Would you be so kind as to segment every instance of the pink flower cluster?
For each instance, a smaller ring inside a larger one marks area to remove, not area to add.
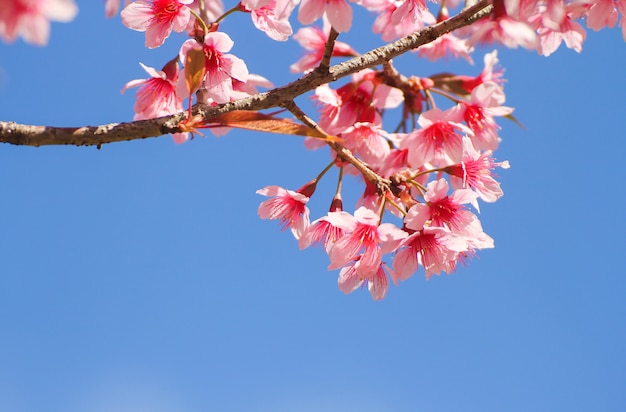
[[[622,14],[621,23],[624,38],[626,41],[626,25],[624,25],[624,15],[626,11],[626,0],[576,0],[572,1],[558,0],[493,0],[494,10],[489,19],[481,20],[471,27],[468,45],[472,45],[478,42],[498,42],[510,48],[522,47],[530,49],[536,49],[541,55],[548,56],[556,51],[563,42],[570,48],[578,52],[582,51],[582,44],[586,37],[585,29],[577,20],[585,20],[587,26],[593,30],[599,30],[606,27],[610,28],[615,26],[620,12]]]
[[[366,285],[375,300],[384,298],[392,281],[395,285],[422,270],[426,277],[455,271],[459,263],[465,263],[480,250],[494,247],[494,240],[484,232],[478,216],[479,202],[496,202],[503,194],[494,169],[510,167],[507,161],[499,162],[492,156],[500,142],[498,118],[512,118],[513,109],[506,106],[502,75],[495,52],[485,55],[483,72],[476,76],[444,73],[422,78],[400,74],[389,60],[382,66],[361,70],[337,85],[324,84],[316,88],[312,97],[319,111],[319,122],[313,126],[309,117],[294,113],[315,132],[293,122],[256,112],[247,126],[257,130],[278,130],[307,135],[305,146],[313,150],[329,144],[333,160],[317,177],[295,191],[269,185],[256,193],[270,198],[262,202],[257,211],[262,219],[279,220],[283,229],[290,229],[302,249],[321,244],[328,257],[330,270],[339,270],[338,288],[347,294]],[[121,91],[137,87],[134,120],[152,119],[184,111],[183,103],[188,100],[189,116],[178,124],[181,132],[172,135],[176,143],[185,142],[196,128],[213,126],[215,135],[228,130],[229,121],[208,125],[192,115],[192,101],[216,106],[257,94],[257,87],[274,87],[265,77],[249,73],[247,62],[231,53],[235,43],[228,34],[220,30],[222,21],[234,12],[249,14],[253,25],[274,41],[286,41],[292,36],[306,51],[290,68],[292,72],[326,71],[328,67],[319,65],[326,58],[360,56],[348,43],[336,39],[328,51],[329,39],[353,27],[353,6],[362,7],[375,14],[372,29],[387,43],[449,18],[451,9],[461,10],[466,2],[457,0],[242,0],[226,12],[221,0],[104,0],[106,16],[113,17],[123,4],[120,21],[129,28],[144,33],[147,48],[158,48],[174,33],[184,34],[186,39],[161,70],[139,63],[149,77],[129,81]],[[460,30],[445,34],[418,49],[416,55],[433,61],[450,56],[471,62],[475,44],[497,43],[510,48],[525,47],[548,57],[563,44],[580,53],[586,34],[582,21],[592,30],[619,25],[626,41],[626,0],[488,0],[493,8],[489,15]],[[78,12],[73,0],[0,0],[0,38],[10,43],[20,37],[29,44],[46,45],[51,21],[67,22],[73,19]],[[316,192],[318,183],[331,169],[338,169],[338,183],[328,213],[311,222],[308,202]],[[351,214],[343,208],[342,185],[347,174],[361,176],[364,189]],[[297,19],[303,26],[294,35],[290,19],[297,7]],[[389,112],[397,113],[395,124],[389,125]],[[321,18],[322,28],[310,25]]]
[[[321,244],[329,259],[329,270],[339,270],[339,288],[346,294],[366,285],[375,300],[384,298],[391,283],[397,284],[423,269],[425,276],[454,272],[459,263],[465,263],[480,250],[494,247],[493,239],[484,232],[477,214],[480,202],[494,202],[503,195],[494,169],[509,167],[508,162],[497,162],[492,155],[501,142],[496,118],[511,117],[513,109],[505,106],[502,73],[497,67],[497,53],[486,54],[484,70],[477,76],[442,74],[429,78],[407,77],[395,72],[393,67],[362,70],[337,87],[326,84],[316,88],[313,98],[320,113],[318,125],[324,132],[339,139],[342,149],[350,151],[362,168],[333,151],[333,163],[316,178],[295,191],[271,185],[256,192],[270,198],[261,203],[258,212],[262,219],[278,220],[284,229],[290,229],[302,249]],[[249,74],[245,61],[230,53],[235,43],[218,28],[223,18],[235,11],[250,13],[253,25],[275,41],[286,41],[293,33],[289,18],[298,5],[298,20],[306,26],[321,18],[324,27],[301,27],[293,37],[306,51],[303,57],[291,66],[292,72],[309,72],[322,62],[331,28],[340,33],[352,28],[352,3],[376,13],[373,30],[388,42],[448,18],[450,8],[461,8],[461,1],[430,2],[441,7],[433,14],[424,0],[242,0],[238,6],[224,13],[221,0],[210,2],[210,23],[199,21],[197,0],[138,0],[127,5],[121,13],[122,22],[131,29],[145,32],[146,47],[157,48],[174,32],[188,34],[190,38],[182,43],[178,57],[159,70],[142,65],[151,78],[130,81],[124,88],[138,87],[135,119],[146,119],[181,112],[184,100],[201,88],[195,99],[207,104],[222,104],[256,93],[256,85],[271,86],[264,78]],[[562,42],[579,52],[586,32],[577,21],[583,19],[594,30],[615,25],[626,0],[492,0],[493,13],[463,30],[443,36],[418,50],[418,56],[433,60],[448,56],[461,57],[471,63],[475,43],[498,42],[508,47],[536,48],[544,56],[554,52]],[[328,213],[311,222],[308,201],[315,194],[318,181],[332,168],[340,169],[338,186]],[[341,188],[344,174],[363,175],[365,188],[352,214],[343,209]],[[349,44],[336,40],[330,57],[350,57],[359,55]],[[400,124],[394,128],[383,122],[384,114],[401,108]],[[312,150],[323,146],[326,142],[307,137],[306,146]],[[119,0],[107,0],[109,15],[119,6]],[[435,94],[448,99],[446,105],[435,102]],[[187,133],[174,135],[176,142],[186,141]],[[193,79],[201,75],[199,86]],[[365,166],[372,174],[362,173]]]
[[[434,274],[452,273],[460,262],[465,262],[479,250],[494,247],[493,239],[484,232],[477,216],[470,208],[479,211],[478,199],[493,203],[503,194],[494,172],[496,167],[509,168],[508,162],[496,162],[492,155],[500,140],[495,118],[510,115],[514,110],[503,105],[505,100],[500,71],[496,70],[497,56],[495,52],[485,56],[485,68],[479,75],[465,81],[469,90],[462,89],[453,100],[454,104],[446,110],[435,107],[419,112],[415,129],[409,132],[386,132],[381,113],[407,103],[408,91],[387,85],[381,72],[363,71],[353,76],[349,83],[334,89],[327,85],[318,87],[314,96],[320,111],[320,126],[328,132],[342,138],[342,144],[379,176],[390,181],[393,188],[382,193],[370,184],[366,184],[359,206],[353,214],[344,211],[339,189],[327,214],[309,224],[309,210],[306,205],[316,188],[309,184],[295,193],[275,186],[257,192],[271,198],[260,205],[259,214],[263,219],[279,219],[284,227],[290,227],[301,248],[322,244],[330,260],[329,269],[339,269],[339,289],[347,293],[366,285],[375,300],[381,299],[386,295],[390,281],[396,284],[409,278],[421,268],[428,279]],[[443,91],[445,82],[438,78],[439,85],[434,81],[420,81],[421,93]],[[412,116],[413,104],[405,108],[406,120]],[[337,161],[334,166],[346,168],[345,164]]]

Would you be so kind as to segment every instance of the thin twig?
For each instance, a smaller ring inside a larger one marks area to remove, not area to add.
[[[376,186],[379,194],[383,195],[390,190],[391,181],[380,176],[359,159],[353,155],[351,151],[332,139],[328,139],[326,142],[337,154],[341,159],[353,165],[363,176],[367,180]],[[333,137],[327,133],[313,120],[308,116],[292,101],[288,101],[282,105],[301,121],[301,122],[328,137]]]
[[[331,27],[326,44],[325,45],[323,56],[321,61],[317,69],[319,71],[324,74],[328,73],[328,70],[330,66],[330,62],[334,48],[335,42],[337,38],[339,33],[335,29]]]

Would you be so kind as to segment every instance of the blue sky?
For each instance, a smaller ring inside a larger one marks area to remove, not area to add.
[[[505,121],[497,159],[511,161],[512,169],[499,171],[505,196],[494,204],[482,204],[480,219],[497,245],[454,274],[425,280],[422,272],[390,291],[384,301],[374,303],[365,289],[346,296],[337,289],[337,272],[327,272],[327,257],[319,250],[299,251],[295,240],[274,222],[260,221],[255,211],[262,200],[254,191],[271,184],[297,189],[327,165],[328,153],[304,151],[300,137],[233,131],[218,139],[210,135],[178,146],[168,137],[108,145],[101,148],[0,146],[0,412],[415,411],[622,411],[626,409],[626,273],[623,264],[626,199],[624,192],[626,49],[620,30],[589,32],[582,55],[563,48],[548,59],[523,50],[500,50],[500,62],[506,69],[506,99],[525,129]],[[138,62],[159,68],[175,54],[183,36],[172,36],[161,49],[145,50],[143,34],[123,28],[118,18],[106,20],[100,3],[79,2],[80,13],[72,24],[54,24],[48,47],[0,44],[0,119],[61,127],[131,120],[135,93],[119,94],[126,81],[145,76]],[[222,25],[235,41],[234,54],[245,59],[250,70],[281,84],[296,78],[287,69],[301,55],[297,42],[275,43],[251,27],[247,16],[236,16]],[[484,50],[475,54],[476,66],[452,62],[433,65],[412,55],[397,60],[400,67],[423,76],[446,70],[478,74]],[[381,43],[370,34],[367,13],[360,13],[353,31],[342,38],[363,52]],[[312,203],[314,217],[324,214],[334,186],[333,178],[319,187],[329,194]]]

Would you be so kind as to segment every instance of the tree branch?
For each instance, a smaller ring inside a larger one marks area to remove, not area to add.
[[[200,104],[195,105],[194,116],[200,116],[208,122],[216,116],[236,110],[263,110],[282,106],[296,97],[313,90],[319,86],[381,64],[408,51],[429,43],[447,33],[468,25],[490,14],[493,8],[488,0],[481,0],[472,6],[465,9],[455,16],[384,46],[374,49],[367,53],[330,67],[327,72],[313,71],[289,84],[269,91],[215,106]],[[187,117],[183,112],[177,114],[154,119],[104,125],[79,127],[57,127],[24,125],[13,122],[0,121],[0,142],[18,145],[38,146],[49,145],[74,145],[79,146],[92,145],[99,146],[109,143],[155,137],[170,133],[180,132],[179,123]]]
[[[335,42],[338,36],[338,32],[333,28],[331,27],[326,44],[325,45],[323,56],[321,61],[317,69],[318,70],[323,73],[327,72],[330,66],[330,62],[334,48]]]

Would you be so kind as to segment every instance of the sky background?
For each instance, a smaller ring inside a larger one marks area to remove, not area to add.
[[[499,171],[505,196],[494,204],[481,204],[483,229],[495,239],[496,248],[480,252],[467,268],[426,281],[422,271],[389,292],[383,302],[373,302],[366,289],[345,295],[337,289],[337,271],[327,272],[327,257],[319,250],[298,251],[297,242],[275,222],[259,220],[256,210],[263,198],[254,192],[269,184],[296,189],[315,176],[330,160],[327,151],[304,151],[300,137],[233,131],[219,139],[209,135],[178,146],[168,136],[101,147],[0,147],[0,412],[78,412],[481,411],[626,411],[626,272],[624,268],[626,119],[626,46],[618,29],[589,33],[582,55],[563,48],[548,59],[529,51],[501,49],[499,56],[505,70],[507,101],[525,128],[504,121],[498,160],[510,160],[512,169]],[[144,49],[144,35],[124,28],[118,17],[106,20],[101,2],[81,2],[74,23],[53,25],[48,47],[0,44],[0,119],[30,124],[65,126],[94,125],[133,119],[134,90],[121,96],[120,89],[128,80],[146,77],[138,62],[159,68],[175,54],[184,37],[176,34],[157,50]],[[287,68],[302,54],[297,42],[275,43],[252,27],[247,15],[235,15],[221,26],[235,41],[234,54],[246,60],[249,69],[281,85],[296,78]],[[446,70],[478,75],[486,49],[475,53],[476,66],[449,61],[434,65],[411,54],[396,61],[406,74],[425,76]],[[381,44],[379,37],[370,36],[371,16],[359,11],[351,32],[340,37],[362,52]],[[333,173],[311,201],[313,219],[325,213],[336,182]],[[353,179],[347,186],[345,208],[351,210],[360,188]]]

